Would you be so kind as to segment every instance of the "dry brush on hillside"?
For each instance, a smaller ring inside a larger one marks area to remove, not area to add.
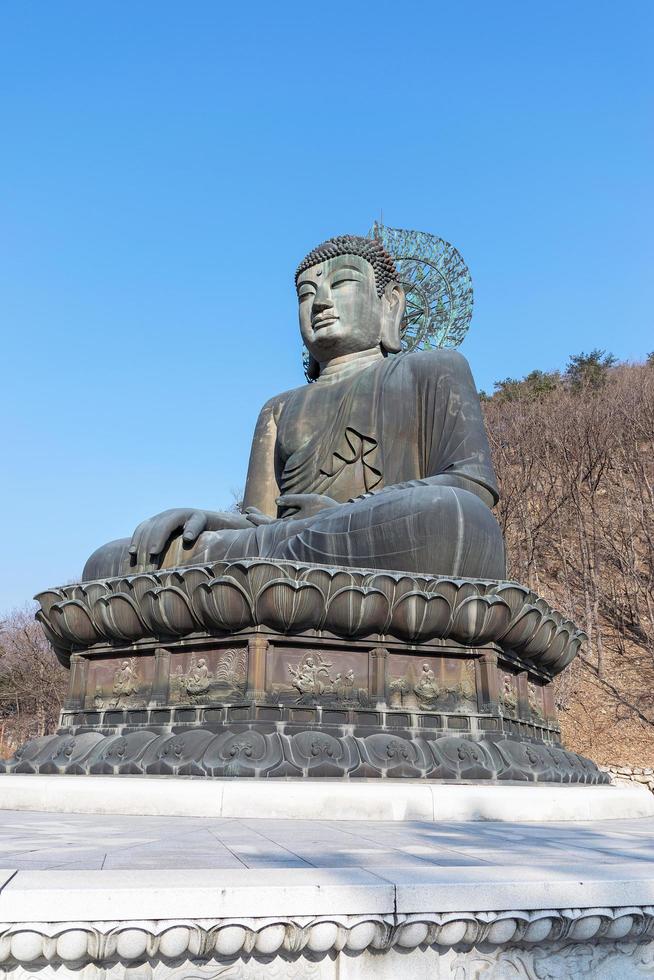
[[[506,535],[510,577],[529,585],[587,631],[589,639],[578,660],[560,679],[558,695],[566,744],[602,762],[654,763],[654,364],[613,366],[612,359],[598,357],[602,351],[589,356],[602,370],[574,373],[574,357],[567,375],[533,373],[521,382],[499,382],[495,396],[484,401],[487,426],[502,495],[497,514]]]

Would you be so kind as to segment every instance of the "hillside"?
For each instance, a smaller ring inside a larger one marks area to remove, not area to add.
[[[502,497],[496,512],[506,536],[510,577],[529,586],[587,631],[589,639],[583,652],[557,682],[557,695],[564,738],[567,746],[606,764],[654,766],[654,356],[644,364],[618,365],[601,351],[571,358],[566,373],[534,371],[522,379],[498,381],[494,395],[481,395]],[[0,636],[0,756],[9,754],[24,738],[53,729],[64,693],[66,673],[59,666],[29,611],[10,618]]]
[[[573,358],[565,374],[535,371],[522,380],[507,379],[498,383],[493,397],[483,396],[486,422],[502,496],[496,513],[505,531],[509,561],[509,576],[533,588],[588,632],[587,646],[558,682],[558,701],[565,744],[603,763],[654,765],[654,356],[641,365],[615,365],[612,358],[596,351]]]

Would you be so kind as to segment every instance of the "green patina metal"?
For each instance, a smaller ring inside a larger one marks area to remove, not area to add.
[[[375,221],[367,237],[378,238],[395,261],[401,284],[406,292],[406,311],[402,329],[402,345],[404,351],[431,349],[440,347],[455,348],[461,344],[469,328],[473,310],[473,291],[470,273],[459,251],[442,238],[420,231],[391,228]]]

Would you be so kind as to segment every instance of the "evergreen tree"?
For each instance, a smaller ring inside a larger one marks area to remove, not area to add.
[[[565,375],[573,390],[578,390],[582,388],[599,388],[607,381],[609,369],[617,363],[617,359],[611,354],[602,349],[595,348],[588,355],[584,352],[570,356]]]

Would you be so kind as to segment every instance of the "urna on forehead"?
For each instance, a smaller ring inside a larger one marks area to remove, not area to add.
[[[398,282],[398,274],[393,260],[379,240],[356,236],[344,235],[329,239],[318,246],[308,253],[299,265],[295,274],[295,280],[296,286],[299,276],[306,270],[322,262],[344,255],[353,255],[358,256],[370,263],[374,271],[377,294],[381,296],[389,282]]]

